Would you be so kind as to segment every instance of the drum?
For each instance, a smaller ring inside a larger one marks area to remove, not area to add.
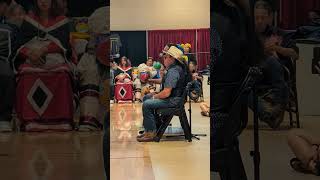
[[[150,76],[149,72],[140,72],[139,78],[142,83],[146,83],[149,78],[150,78]]]

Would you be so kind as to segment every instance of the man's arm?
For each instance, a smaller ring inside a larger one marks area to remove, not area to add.
[[[175,70],[169,70],[167,76],[168,78],[165,79],[164,84],[163,83],[164,89],[162,91],[157,94],[156,94],[152,97],[155,99],[164,99],[168,98],[171,94],[173,88],[176,88],[178,82],[180,78],[179,72]]]
[[[197,75],[197,80],[203,81],[203,76],[200,74]]]
[[[279,46],[275,46],[275,51],[280,54],[286,57],[289,57],[293,59],[298,59],[299,57],[298,53],[292,48],[286,48]]]
[[[162,82],[162,78],[158,79],[150,79],[147,81],[157,84],[161,84]]]
[[[172,89],[173,88],[164,88],[162,91],[157,94],[156,94],[152,97],[155,99],[165,99],[169,97],[171,93]]]

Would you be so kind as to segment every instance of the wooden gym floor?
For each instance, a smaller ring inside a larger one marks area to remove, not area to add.
[[[102,132],[90,133],[69,132],[65,133],[0,133],[0,179],[3,180],[105,180],[102,155]]]
[[[162,141],[159,143],[140,143],[136,141],[136,136],[142,123],[142,119],[141,104],[115,104],[111,105],[111,128],[110,132],[111,136],[111,180],[193,180],[197,179],[206,180],[210,179],[209,165],[210,149],[210,127],[209,118],[201,116],[200,111],[199,103],[192,103],[192,125],[193,133],[206,133],[208,137],[201,137],[200,141],[194,139],[191,143],[183,140],[173,141]],[[205,85],[204,88],[205,101],[209,99],[209,86]],[[173,126],[177,127],[181,126],[176,116],[173,121]],[[188,108],[188,104],[186,104],[186,111]]]
[[[289,163],[290,159],[294,157],[294,155],[291,151],[287,143],[287,138],[288,130],[282,130],[276,131],[265,129],[259,130],[260,138],[260,143],[261,163],[260,168],[261,180],[288,180],[286,179],[295,180],[315,180],[320,179],[316,176],[312,175],[307,175],[296,172],[291,168]],[[253,160],[249,153],[253,148],[253,129],[246,129],[240,136],[240,149],[248,178],[248,180],[254,180]],[[320,117],[314,116],[302,116],[300,118],[301,128],[305,130],[315,136],[320,137]],[[218,174],[212,174],[211,180],[220,180]],[[287,116],[282,124],[283,127],[289,124]],[[252,119],[249,120],[249,125],[253,126]],[[267,127],[263,124],[261,124],[262,127]],[[248,116],[252,118],[252,115]]]

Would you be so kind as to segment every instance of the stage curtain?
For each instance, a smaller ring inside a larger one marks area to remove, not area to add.
[[[101,7],[108,6],[110,6],[110,0],[89,0],[91,1],[85,0],[69,0],[67,1],[68,5],[68,16],[73,17],[88,17],[97,9]],[[23,0],[25,1],[27,0]]]
[[[192,45],[191,52],[195,52],[196,38],[196,30],[150,30],[152,31],[148,31],[148,56],[157,59],[159,59],[159,55],[162,51],[165,45],[169,43],[180,43],[178,44],[185,43],[189,43]]]
[[[320,9],[320,1],[318,0],[281,0],[280,3],[280,27],[286,29],[296,29],[297,26],[306,25],[307,25],[308,21],[308,12],[312,9]]]
[[[137,66],[142,63],[146,61],[147,57],[146,46],[146,31],[112,31],[111,34],[116,34],[120,36],[121,45],[120,50],[120,57],[125,56],[129,58],[132,64],[132,66]],[[116,59],[117,62],[120,59]]]
[[[197,54],[198,70],[202,70],[206,68],[210,63],[210,29],[198,29],[197,32]]]

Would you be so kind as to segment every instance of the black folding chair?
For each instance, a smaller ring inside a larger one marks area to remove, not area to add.
[[[161,109],[156,110],[157,118],[157,134],[155,138],[153,139],[157,142],[161,142],[160,141],[171,121],[174,116],[178,116],[180,121],[181,127],[183,128],[185,139],[191,142],[192,140],[191,128],[190,127],[184,105],[186,101],[185,101],[187,97],[187,93],[190,87],[190,85],[188,84],[182,95],[182,99],[178,107]]]
[[[295,126],[293,125],[296,125],[297,128],[300,128],[299,110],[298,99],[297,91],[296,78],[296,60],[291,60],[293,69],[293,72],[290,72],[290,71],[287,67],[283,66],[284,69],[286,74],[286,81],[288,85],[289,91],[289,99],[286,110],[289,114],[290,126],[290,128],[294,128]],[[293,112],[295,115],[295,120],[294,122],[293,116]]]

